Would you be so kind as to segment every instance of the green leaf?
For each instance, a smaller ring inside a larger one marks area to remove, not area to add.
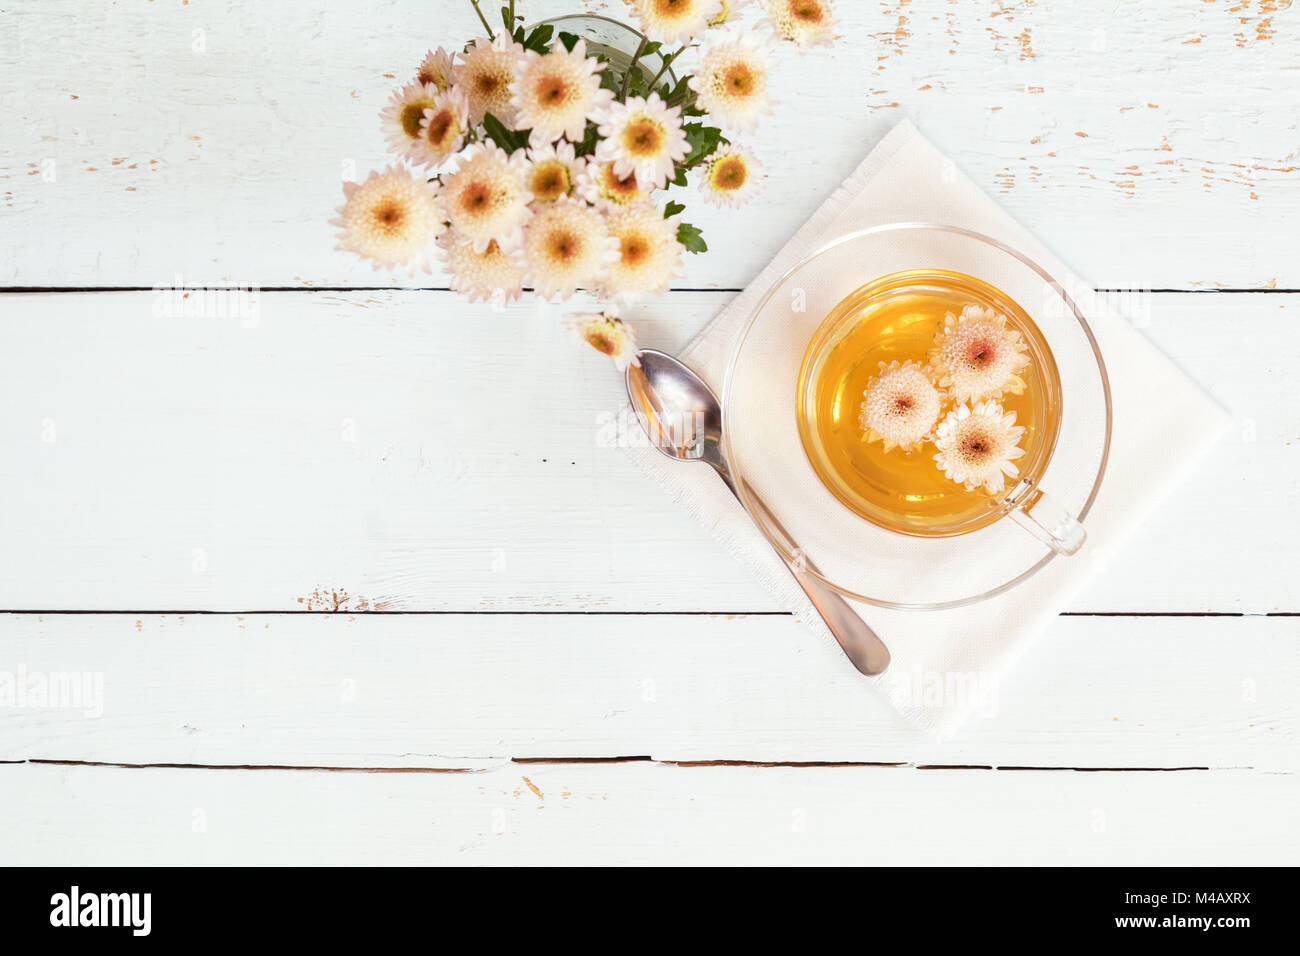
[[[641,54],[642,58],[651,56],[659,51],[662,44],[656,41],[648,42],[642,49]]]
[[[664,218],[666,219],[679,214],[684,211],[686,205],[673,201],[669,201],[666,205],[664,211]]]
[[[708,247],[702,236],[701,231],[696,227],[688,223],[680,223],[677,230],[677,240],[686,250],[694,254],[706,252]]]
[[[684,98],[691,92],[688,85],[689,77],[684,76],[679,78],[676,84],[664,83],[659,89],[659,93],[662,100],[668,101],[674,98]]]
[[[568,52],[571,52],[579,39],[577,35],[561,31],[558,35],[558,38]]]
[[[607,63],[607,68],[599,72],[601,88],[610,90],[617,95],[621,90],[622,80],[622,76],[614,70],[608,67],[608,58],[601,56],[597,56],[598,61]]]
[[[588,123],[581,143],[575,145],[575,154],[579,157],[590,155],[594,153],[597,146],[599,137],[598,130],[595,124]]]
[[[529,139],[529,130],[523,130],[513,131],[508,129],[490,112],[484,115],[483,125],[488,137],[508,154],[526,146]]]
[[[528,34],[527,38],[523,43],[524,48],[542,54],[546,52],[554,31],[553,24],[541,24],[536,27]]]
[[[628,86],[628,97],[643,97],[647,95],[647,79],[639,68],[630,75]]]
[[[686,158],[681,161],[684,167],[692,167],[712,154],[723,140],[721,130],[716,127],[706,126],[701,123],[690,123],[683,126],[690,149]]]
[[[507,33],[511,33],[515,28],[508,5],[503,5],[501,8],[501,19]]]

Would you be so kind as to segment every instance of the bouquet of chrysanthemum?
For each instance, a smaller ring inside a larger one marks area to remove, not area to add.
[[[580,287],[613,304],[664,292],[681,270],[682,254],[707,251],[700,230],[680,218],[684,204],[658,197],[672,187],[686,187],[693,172],[705,201],[736,206],[752,196],[766,174],[753,154],[726,134],[750,130],[771,107],[767,80],[774,43],[784,39],[804,48],[830,42],[834,25],[828,0],[760,0],[766,17],[743,31],[737,24],[744,0],[627,0],[645,33],[634,53],[612,60],[608,51],[592,53],[583,39],[546,23],[527,29],[512,0],[501,11],[503,27],[494,31],[475,0],[470,0],[486,32],[453,56],[442,48],[428,54],[411,82],[395,92],[381,116],[390,148],[406,161],[343,186],[346,199],[339,213],[340,246],[381,266],[430,270],[437,259],[450,278],[450,287],[472,299],[515,300],[527,285],[547,299],[565,299]],[[578,317],[583,337],[624,367],[635,350],[633,331],[611,309]],[[679,76],[674,69],[691,54],[693,71]]]

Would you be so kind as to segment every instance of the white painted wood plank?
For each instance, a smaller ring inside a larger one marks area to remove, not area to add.
[[[0,609],[408,609],[779,610],[737,565],[629,465],[610,425],[624,400],[621,381],[607,361],[567,336],[554,313],[525,303],[498,314],[445,293],[383,291],[366,293],[262,293],[250,328],[236,318],[157,316],[152,293],[9,295],[1,298],[0,353],[8,358],[0,384],[0,496],[12,505],[0,511]],[[1216,454],[1100,572],[1073,610],[1295,610],[1290,571],[1300,564],[1300,410],[1287,391],[1300,369],[1296,295],[1158,294],[1138,303],[1150,336],[1236,413],[1239,423]],[[630,313],[648,345],[675,350],[726,301],[725,293],[680,293]]]
[[[744,285],[900,116],[908,115],[986,189],[1091,281],[1105,287],[1300,286],[1289,223],[1300,211],[1296,119],[1300,109],[1289,57],[1300,23],[1293,9],[1271,15],[1272,0],[1240,3],[1129,3],[1104,12],[1082,4],[840,3],[841,40],[830,52],[785,57],[774,79],[778,109],[750,141],[772,169],[770,189],[738,214],[690,208],[713,250],[691,262],[683,287]],[[376,113],[430,45],[467,40],[477,27],[467,0],[399,0],[353,4],[133,4],[89,8],[72,0],[16,5],[0,22],[0,71],[16,79],[0,97],[10,117],[0,159],[0,285],[159,285],[182,273],[192,281],[277,285],[409,284],[405,276],[381,276],[333,249],[331,219],[345,163],[363,171],[386,163]],[[622,3],[535,0],[526,7],[536,16],[585,8],[623,16]],[[68,36],[78,36],[77,56],[68,56]]]
[[[1294,865],[1300,857],[1300,777],[1239,772],[1106,774],[1066,772],[929,771],[894,768],[815,768],[677,767],[649,764],[510,765],[476,774],[154,770],[20,765],[0,766],[0,802],[7,824],[0,832],[0,858],[13,865],[280,864],[995,864]]]
[[[0,760],[50,759],[136,764],[474,768],[509,758],[646,756],[665,761],[838,762],[1100,768],[1199,767],[1291,771],[1297,767],[1300,618],[1059,618],[1008,674],[914,674],[917,701],[942,704],[969,692],[978,703],[974,717],[950,740],[935,742],[906,725],[837,650],[785,616],[503,615],[296,615],[238,616],[0,616]],[[5,698],[6,685],[52,686],[62,674],[74,674],[89,697]]]

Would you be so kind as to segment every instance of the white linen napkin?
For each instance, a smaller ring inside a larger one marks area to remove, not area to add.
[[[885,642],[893,658],[888,672],[871,681],[904,716],[919,727],[940,736],[950,733],[997,688],[1002,671],[1041,629],[1066,606],[1098,565],[1097,556],[1113,554],[1178,479],[1217,441],[1230,420],[1228,414],[1105,302],[1089,302],[1084,308],[1108,366],[1114,412],[1112,442],[1107,472],[1095,505],[1085,521],[1089,540],[1078,555],[1054,560],[1027,581],[994,598],[969,607],[943,611],[902,611],[857,604],[855,608]],[[829,240],[858,229],[891,222],[935,222],[969,228],[1001,240],[1038,261],[1069,290],[1089,288],[967,178],[906,120],[892,129],[768,265],[679,355],[720,394],[726,364],[741,329],[766,290],[799,259]],[[765,538],[711,469],[682,466],[647,446],[627,449],[638,467],[655,479],[732,553],[744,563],[795,617],[833,642],[831,634]]]

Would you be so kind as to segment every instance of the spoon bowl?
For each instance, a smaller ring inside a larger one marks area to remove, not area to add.
[[[638,354],[639,362],[627,369],[627,388],[632,407],[655,448],[668,457],[684,461],[703,461],[713,466],[731,488],[730,471],[723,456],[721,404],[713,390],[690,369],[674,357],[656,350],[641,350]]]
[[[738,493],[724,450],[721,405],[715,393],[694,371],[672,356],[655,350],[640,350],[625,376],[630,403],[655,448],[668,457],[680,461],[702,461],[710,465],[742,504],[747,500]],[[778,553],[852,663],[862,673],[873,677],[885,671],[891,658],[884,644],[838,593],[824,583],[804,555],[750,485],[744,486],[751,507],[761,511],[763,521],[783,538]]]

